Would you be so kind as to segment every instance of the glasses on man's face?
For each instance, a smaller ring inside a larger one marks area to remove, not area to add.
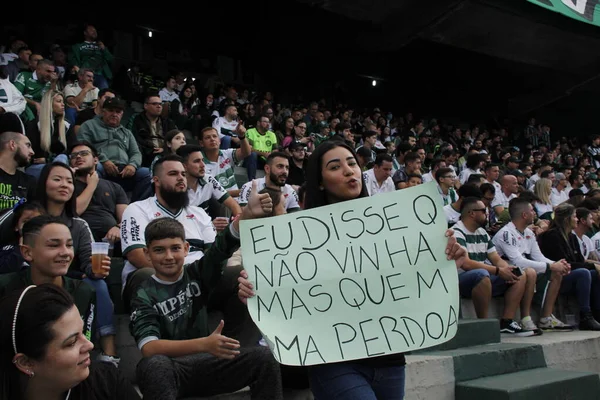
[[[82,150],[84,151],[74,152],[69,155],[70,159],[75,159],[79,156],[84,157],[88,156],[92,153],[88,150]]]
[[[146,103],[146,104],[154,106],[162,106],[162,102],[148,102],[150,103]]]
[[[494,199],[494,197],[483,197],[483,200],[490,202],[492,202]]]
[[[456,179],[457,177],[454,175],[449,175],[445,176],[442,176],[442,178]]]

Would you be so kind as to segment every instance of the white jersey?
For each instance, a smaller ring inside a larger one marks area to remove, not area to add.
[[[94,101],[98,99],[99,88],[95,88],[92,90],[87,92],[81,105],[80,109],[84,109],[92,107]],[[76,81],[75,83],[66,85],[64,89],[65,98],[67,99],[70,97],[77,97],[81,93],[82,89]]]
[[[517,197],[517,195],[513,193],[512,193],[507,197],[502,190],[495,192],[495,196],[494,199],[492,203],[492,208],[494,208],[498,206],[501,206],[508,210],[510,200],[511,200]]]
[[[299,201],[298,203],[299,198],[296,192],[289,184],[285,184],[281,189],[285,202],[285,208],[288,212],[300,210]],[[242,186],[240,194],[238,201],[241,206],[247,205],[248,201],[251,192],[252,184],[251,180]],[[263,190],[266,186],[265,177],[257,179],[257,190],[259,191]]]
[[[395,191],[395,187],[392,178],[388,177],[380,187],[378,183],[374,173],[374,169],[369,169],[363,173],[363,180],[365,184],[367,190],[370,196],[381,193],[386,193]]]
[[[235,165],[238,161],[236,157],[236,149],[229,149],[225,150],[219,150],[217,162],[211,162],[203,151],[203,155],[206,173],[212,176],[227,190],[238,190],[237,182],[236,182],[234,169]]]
[[[171,92],[168,91],[166,87],[159,91],[159,96],[163,102],[171,102],[179,98],[179,96],[175,91]]]
[[[498,254],[510,264],[518,267],[522,269],[529,268],[533,268],[538,274],[546,271],[547,265],[555,262],[545,257],[540,250],[535,234],[528,228],[522,233],[515,227],[514,223],[510,222],[497,232],[492,240],[497,250]]]
[[[430,182],[435,181],[435,177],[434,177],[432,172],[428,172],[428,173],[422,175],[422,179],[423,183],[427,183]]]
[[[551,203],[553,207],[555,207],[569,199],[568,191],[565,189],[559,192],[557,188],[552,188],[552,191],[550,197]]]
[[[584,235],[580,238],[579,237],[575,231],[573,229],[572,233],[575,234],[579,244],[581,253],[586,261],[589,257],[591,252],[595,251],[595,246],[591,239],[588,236]]]
[[[471,174],[481,174],[481,171],[478,169],[474,170],[469,168],[466,168],[460,172],[459,176],[459,180],[461,184],[466,184]]]
[[[198,186],[196,190],[188,189],[189,204],[192,206],[199,207],[206,211],[210,200],[215,199],[221,203],[230,197],[228,193],[216,179],[210,175],[206,174],[203,178],[198,179]]]
[[[154,219],[166,217],[175,219],[181,223],[185,230],[186,239],[190,244],[190,251],[183,264],[188,264],[204,257],[203,248],[205,244],[214,243],[216,232],[210,218],[205,211],[198,207],[189,206],[182,209],[177,213],[173,214],[161,205],[155,196],[144,200],[132,203],[124,211],[121,224],[121,241],[123,256],[134,249],[146,247],[144,232],[148,224]],[[128,275],[137,269],[127,260],[122,273],[122,281],[124,287]]]
[[[235,120],[229,121],[224,117],[219,117],[214,120],[212,126],[218,133],[220,138],[227,136],[238,136],[234,133],[237,128],[239,122]]]
[[[449,204],[443,207],[443,209],[447,222],[449,226],[454,224],[458,222],[460,220],[461,214],[461,213],[455,210],[452,206],[452,204]]]

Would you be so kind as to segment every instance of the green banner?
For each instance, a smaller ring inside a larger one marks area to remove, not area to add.
[[[530,2],[548,9],[557,12],[574,19],[588,23],[593,25],[600,26],[600,12],[597,7],[600,1],[600,0],[527,0]]]

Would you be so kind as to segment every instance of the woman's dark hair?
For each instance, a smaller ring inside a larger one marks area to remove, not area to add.
[[[48,164],[42,169],[38,183],[38,200],[46,210],[48,207],[48,197],[46,187],[50,172],[55,168],[64,168],[70,172],[73,182],[75,182],[75,178],[73,172],[70,167],[63,163],[59,162],[53,162],[52,164]],[[64,209],[65,215],[69,218],[73,218],[78,216],[76,210],[76,197],[74,191],[71,197],[65,204]]]
[[[164,155],[168,154],[172,154],[172,150],[168,147],[167,143],[170,143],[173,139],[176,136],[180,133],[182,133],[183,132],[177,129],[174,129],[167,132],[164,139],[164,149],[163,153]]]
[[[319,145],[309,158],[306,169],[306,184],[305,203],[304,208],[309,209],[322,206],[329,204],[325,190],[320,189],[322,182],[322,159],[327,152],[338,147],[342,147],[349,151],[358,164],[358,160],[355,151],[345,143],[340,141],[326,141]],[[358,198],[368,197],[366,186],[362,183],[362,188]]]
[[[16,347],[18,351],[35,360],[40,360],[45,357],[48,344],[55,338],[51,326],[74,306],[73,298],[63,289],[53,284],[44,284],[28,290],[23,297],[19,306],[15,329]],[[12,361],[15,355],[12,341],[13,321],[18,300],[23,290],[18,290],[9,294],[0,301],[0,369],[1,373],[0,384],[0,399],[22,400],[25,394],[21,392],[21,374]]]
[[[13,214],[13,230],[16,230],[17,225],[19,220],[23,214],[27,211],[39,211],[43,215],[47,214],[45,208],[37,200],[32,202],[26,202],[21,204],[14,209]]]
[[[191,90],[192,83],[187,83],[185,84],[180,93],[179,98],[182,105],[185,108],[191,109],[193,105],[196,100],[196,94],[192,93],[189,99],[185,97],[184,93],[186,89],[190,89]]]

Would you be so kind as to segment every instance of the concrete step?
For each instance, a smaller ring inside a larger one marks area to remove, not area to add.
[[[488,400],[528,400],[533,399],[556,400],[595,400],[600,399],[600,380],[597,374],[586,372],[565,371],[546,368],[540,368],[496,376],[491,376],[459,383],[456,386],[456,400],[478,400],[484,398]]]
[[[500,328],[498,319],[463,319],[458,321],[458,328],[456,336],[449,341],[437,346],[414,352],[412,354],[418,354],[426,352],[451,350],[459,348],[489,344],[500,343]]]
[[[541,336],[522,338],[502,335],[502,343],[509,344],[523,344],[538,345],[542,347],[547,366],[551,368],[573,371],[589,371],[600,375],[600,332],[574,331],[575,332],[547,333]],[[406,379],[406,400],[455,400],[455,367],[454,358],[451,351],[444,352],[420,353],[407,356]],[[456,367],[461,367],[457,362]],[[531,397],[535,400],[539,397]]]
[[[546,367],[542,346],[531,344],[507,343],[500,343],[469,347],[438,352],[430,352],[429,355],[448,356],[453,358],[455,381],[459,382],[471,380],[489,376],[499,375],[531,369]]]

